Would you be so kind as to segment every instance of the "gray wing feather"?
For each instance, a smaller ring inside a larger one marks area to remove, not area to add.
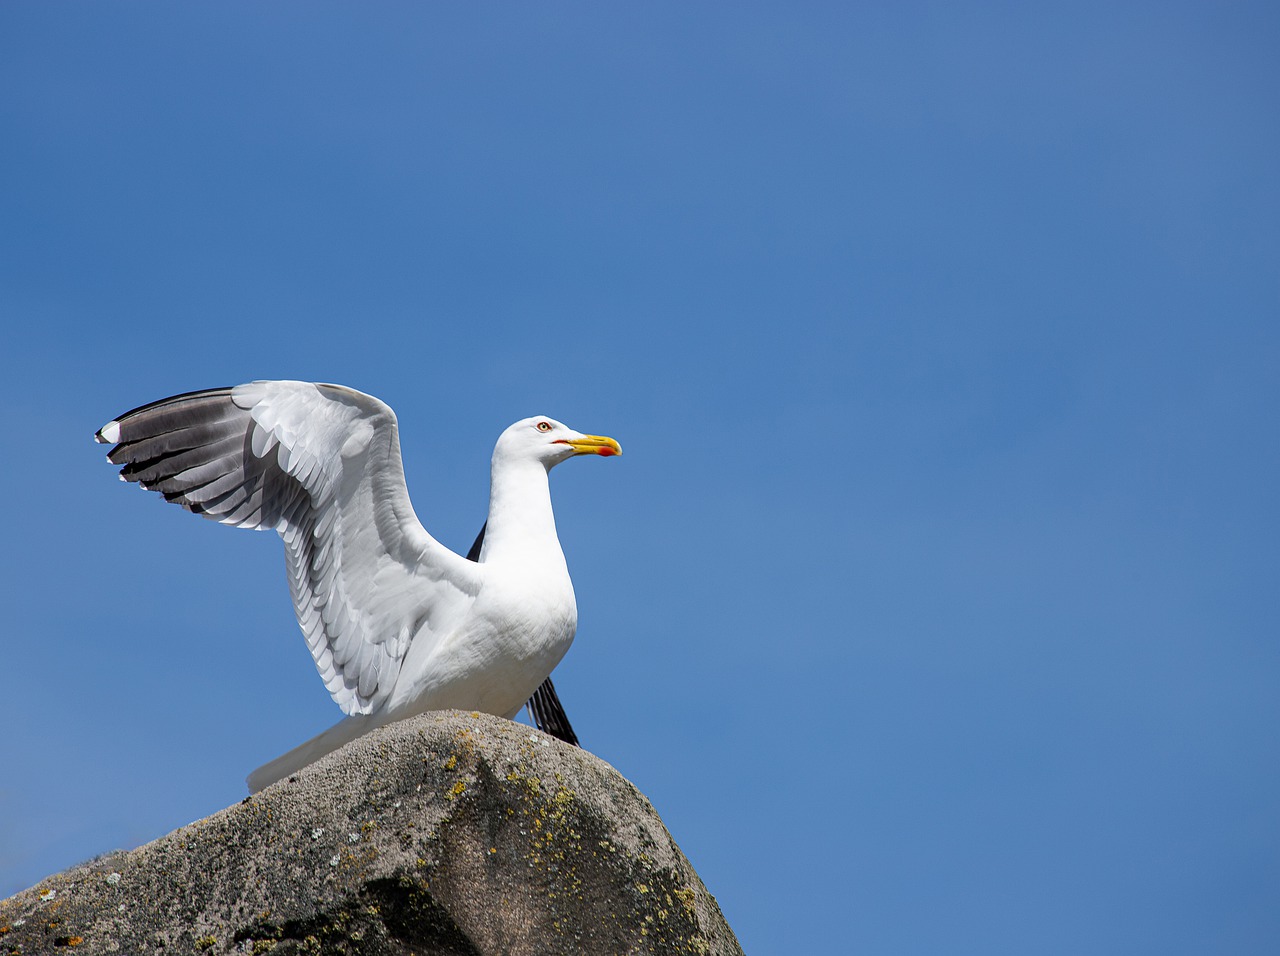
[[[445,605],[455,612],[438,615],[442,620],[456,620],[460,603],[469,605],[480,585],[476,566],[440,546],[416,521],[405,487],[394,413],[376,398],[339,386],[294,382],[256,382],[242,386],[188,393],[135,409],[103,427],[96,438],[115,443],[108,460],[123,465],[121,477],[207,518],[240,527],[278,531],[285,545],[287,575],[298,620],[319,672],[334,700],[349,714],[374,712],[387,700],[411,640],[439,640],[428,620]]]

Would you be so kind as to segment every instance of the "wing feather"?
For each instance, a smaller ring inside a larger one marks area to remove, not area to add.
[[[411,640],[438,641],[431,620],[452,621],[473,600],[482,579],[476,565],[444,548],[424,530],[413,511],[405,485],[395,413],[378,399],[344,387],[297,382],[255,382],[240,386],[188,393],[135,409],[103,427],[97,440],[114,444],[107,459],[122,466],[121,477],[205,517],[235,526],[278,531],[285,545],[287,575],[298,622],[326,688],[347,714],[375,712],[389,697]]]

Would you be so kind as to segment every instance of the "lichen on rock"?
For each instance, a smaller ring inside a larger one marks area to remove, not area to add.
[[[427,954],[642,953],[734,954],[742,952],[719,909],[643,794],[595,756],[508,720],[453,711],[433,713],[382,728],[243,802],[133,851],[111,854],[44,880],[0,904],[0,950],[6,953],[114,952]]]

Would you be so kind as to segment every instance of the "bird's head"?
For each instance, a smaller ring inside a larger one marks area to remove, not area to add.
[[[605,456],[621,455],[621,447],[614,439],[602,436],[584,434],[546,416],[535,416],[513,423],[499,436],[494,453],[495,461],[502,459],[537,460],[549,469],[560,462],[578,455],[591,454]]]

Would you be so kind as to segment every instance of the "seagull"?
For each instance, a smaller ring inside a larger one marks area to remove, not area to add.
[[[257,792],[376,727],[432,710],[455,708],[514,718],[526,703],[538,726],[576,744],[549,677],[573,641],[578,619],[574,591],[556,532],[548,482],[550,468],[576,455],[621,455],[615,439],[582,433],[544,415],[522,419],[501,432],[492,455],[489,515],[468,556],[460,556],[435,540],[418,521],[406,488],[395,413],[377,398],[340,385],[287,381],[257,381],[241,385],[182,394],[139,407],[105,424],[94,437],[112,446],[107,461],[123,466],[120,476],[194,513],[235,527],[277,531],[284,543],[288,581],[297,618],[321,679],[346,717],[332,728],[249,774],[249,790]]]

